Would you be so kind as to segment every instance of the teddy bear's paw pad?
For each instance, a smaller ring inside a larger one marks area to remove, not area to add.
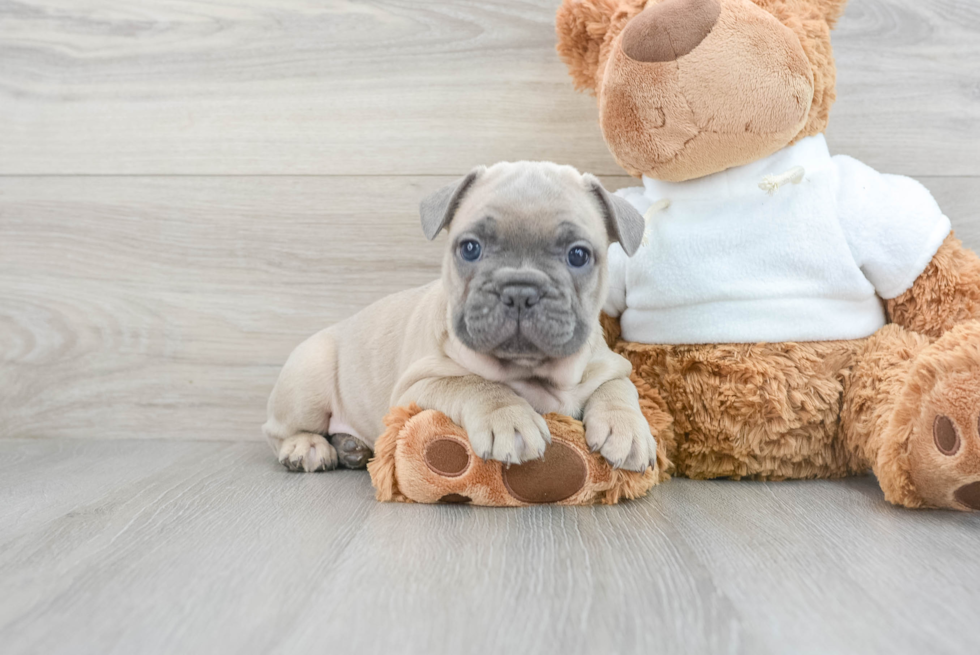
[[[954,499],[959,503],[973,510],[980,511],[980,480],[963,486],[956,490],[954,494]]]
[[[943,455],[950,456],[954,456],[960,449],[962,442],[954,424],[952,420],[947,416],[941,414],[936,416],[933,426],[933,435],[936,446]]]
[[[952,419],[944,415],[938,415],[934,422],[934,444],[941,454],[947,457],[956,457],[964,447],[964,440]],[[980,480],[959,486],[952,494],[953,500],[964,508],[980,511]],[[977,431],[980,438],[980,420],[978,420]],[[967,438],[974,438],[968,434]]]
[[[449,493],[439,498],[439,503],[450,504],[466,504],[472,502],[471,497],[456,493]]]
[[[337,459],[340,466],[349,469],[361,469],[365,468],[372,454],[371,448],[358,438],[350,434],[338,433],[339,434],[330,435],[329,439],[331,444],[337,452]]]
[[[588,478],[588,464],[582,455],[571,447],[558,441],[554,441],[546,449],[543,458],[505,467],[501,473],[503,481],[509,493],[519,501],[527,503],[550,503],[565,500],[573,496],[585,486]]]
[[[465,445],[453,438],[446,437],[434,440],[427,445],[423,454],[424,460],[429,469],[440,476],[452,478],[461,476],[470,467],[470,457],[469,452]],[[452,497],[457,494],[448,494]],[[454,501],[441,501],[445,503]]]

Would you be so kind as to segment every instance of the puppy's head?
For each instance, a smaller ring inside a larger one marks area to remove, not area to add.
[[[429,240],[448,227],[449,241],[443,264],[443,283],[449,298],[452,328],[459,341],[474,351],[525,366],[534,366],[578,352],[589,339],[608,291],[605,268],[608,245],[617,240],[630,256],[639,247],[644,227],[642,216],[627,202],[606,192],[594,176],[580,174],[575,168],[542,162],[515,162],[474,169],[470,174],[427,197],[421,204],[422,227]]]

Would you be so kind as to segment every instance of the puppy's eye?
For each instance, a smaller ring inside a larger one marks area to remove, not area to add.
[[[465,240],[460,243],[459,249],[461,258],[469,262],[477,261],[480,257],[482,250],[480,243],[474,240]]]
[[[589,250],[581,246],[575,246],[568,251],[567,258],[568,263],[571,267],[580,268],[586,265],[591,260],[591,254]]]

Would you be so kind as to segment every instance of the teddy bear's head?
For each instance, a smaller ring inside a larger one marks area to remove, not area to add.
[[[823,132],[827,124],[830,107],[835,97],[835,72],[829,32],[842,12],[846,0],[565,0],[557,15],[558,50],[577,86],[597,95],[601,129],[614,158],[630,174],[677,182],[692,179],[761,159],[802,138]]]

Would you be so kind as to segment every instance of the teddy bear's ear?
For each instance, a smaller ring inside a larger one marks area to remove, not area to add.
[[[843,15],[847,0],[813,0],[825,17],[831,28],[835,27],[837,20]]]
[[[758,5],[779,17],[784,15],[803,16],[815,18],[821,16],[832,29],[836,23],[844,12],[848,0],[752,0]]]
[[[602,59],[603,44],[609,42],[622,29],[628,17],[640,11],[646,0],[564,0],[556,15],[557,51],[566,65],[577,89],[595,92],[597,85],[597,72]]]

